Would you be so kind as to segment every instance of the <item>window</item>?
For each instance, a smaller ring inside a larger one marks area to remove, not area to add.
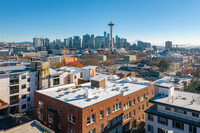
[[[148,120],[153,121],[154,121],[154,115],[150,114],[148,114]]]
[[[75,74],[74,79],[76,79],[76,75]]]
[[[27,97],[27,101],[30,101],[30,97]]]
[[[140,120],[140,117],[138,117],[138,120]]]
[[[39,101],[38,102],[38,108],[44,109],[43,108],[43,102]]]
[[[107,115],[110,115],[110,108],[111,107],[107,108]]]
[[[187,112],[183,110],[177,109],[175,107],[174,111],[178,113],[185,114],[187,114]]]
[[[131,107],[131,101],[124,103],[124,110],[125,110]]]
[[[131,112],[127,113],[129,114],[124,115],[124,122],[125,122],[131,118]]]
[[[51,123],[53,122],[52,116],[49,114],[48,115],[48,122]]]
[[[75,133],[75,131],[73,129],[69,128],[68,127],[67,133]]]
[[[22,81],[24,79],[26,79],[26,75],[22,75],[21,77]]]
[[[135,108],[133,111],[133,116],[135,116]]]
[[[43,113],[42,115],[39,111],[38,115],[38,119],[42,121],[43,121]]]
[[[15,74],[16,75],[10,75],[10,85],[19,84],[19,75]]]
[[[169,107],[165,107],[165,110],[167,110],[171,111],[171,108]]]
[[[30,92],[30,87],[29,88],[28,86],[27,91]]]
[[[158,128],[158,133],[168,133],[168,131],[164,129]]]
[[[96,131],[95,127],[94,129],[91,130],[87,133],[95,133]]]
[[[113,106],[113,112],[117,111],[121,109],[121,103],[121,102],[114,105]]]
[[[152,125],[148,125],[148,132],[153,133],[154,133],[154,127]]]
[[[140,111],[140,106],[138,106],[138,111]]]
[[[14,95],[16,96],[11,96],[10,99],[10,105],[14,104],[19,103],[19,95]]]
[[[100,119],[103,119],[104,115],[104,111],[102,110],[100,113]]]
[[[27,78],[27,82],[30,82],[30,78]]]
[[[60,83],[60,78],[55,78],[57,79],[53,79],[53,85],[59,85]]]
[[[110,121],[107,121],[107,128],[110,128]]]
[[[148,101],[146,104],[146,107],[148,107]]]
[[[144,115],[143,113],[142,118],[144,121]]]
[[[26,109],[26,104],[23,104],[21,108],[24,109]]]
[[[112,126],[113,126],[119,122],[121,122],[121,115],[119,115],[115,117],[112,119]]]
[[[61,130],[62,128],[62,126],[60,122],[58,124],[58,129]]]
[[[138,96],[137,101],[138,104],[140,102],[140,98]]]
[[[146,98],[148,98],[148,91],[146,94]]]
[[[25,94],[21,96],[22,99],[26,99],[26,94]]]
[[[182,122],[174,121],[173,119],[173,127],[181,130],[184,130],[184,124]]]
[[[159,117],[158,115],[158,123],[165,125],[168,125],[168,119],[163,117]]]
[[[135,99],[133,99],[133,105],[135,105]]]
[[[22,84],[24,85],[21,85],[21,89],[25,89],[26,88],[26,84]]]
[[[88,117],[87,118],[87,125],[91,124],[95,122],[95,114],[92,115]]]
[[[153,90],[151,91],[153,96],[154,93]]]
[[[102,133],[104,130],[104,124],[101,124],[100,128],[101,132]]]
[[[60,110],[58,110],[58,115],[61,116],[62,115],[62,111]]]
[[[10,86],[10,94],[20,93],[19,92],[19,85],[15,86]]]
[[[142,110],[144,110],[144,103],[142,106]]]
[[[189,125],[189,133],[197,133],[197,128],[195,126]]]
[[[81,71],[80,76],[81,79],[83,77],[83,73]]]
[[[140,97],[141,101],[145,100],[145,94],[141,95],[141,99]]]
[[[197,113],[192,113],[192,116],[197,117],[199,117],[199,114]]]
[[[68,122],[75,124],[75,116],[70,114],[68,114]]]

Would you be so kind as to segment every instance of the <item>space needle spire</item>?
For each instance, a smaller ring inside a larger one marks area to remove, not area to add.
[[[112,27],[115,25],[112,21],[107,25],[110,26],[110,48],[112,48],[113,50],[114,47],[112,33]]]

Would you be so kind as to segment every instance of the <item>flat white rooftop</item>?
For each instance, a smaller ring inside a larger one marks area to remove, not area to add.
[[[57,70],[68,71],[69,71],[70,74],[75,74],[83,71],[83,69],[78,67],[70,67],[66,66],[68,67],[62,67]]]
[[[29,122],[15,127],[7,130],[3,131],[3,133],[54,133],[54,131],[53,131],[39,123],[39,122],[35,120],[30,122]]]
[[[86,70],[97,68],[97,66],[85,66],[87,67],[83,67],[83,69],[88,69]]]
[[[140,90],[149,86],[149,84],[138,83],[132,82],[121,81],[117,82],[111,81],[107,81],[106,86],[107,87],[99,88],[91,87],[91,83],[87,83],[77,88],[73,86],[75,86],[75,84],[69,84],[56,87],[37,91],[37,92],[48,96],[59,100],[75,106],[81,108],[85,108],[97,103],[101,102],[107,99],[111,98],[120,94],[124,94],[122,95],[125,96]],[[86,93],[88,92],[90,93],[90,97],[89,99],[86,97]]]
[[[164,97],[160,94],[159,94],[153,98],[150,99],[150,101],[154,101],[154,102],[166,104],[182,108],[198,111],[200,111],[200,94],[193,93],[181,91],[174,91],[174,92],[173,96],[170,96]]]
[[[109,77],[109,75],[101,74],[100,74],[94,77],[90,79],[92,80],[97,81],[100,81]]]

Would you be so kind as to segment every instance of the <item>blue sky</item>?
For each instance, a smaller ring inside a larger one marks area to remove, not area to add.
[[[107,25],[111,20],[116,24],[113,31],[114,35],[118,35],[126,38],[130,41],[141,40],[151,42],[155,44],[164,44],[165,41],[170,40],[175,43],[184,44],[200,45],[200,0],[0,0],[0,41],[4,40],[5,41],[32,41],[32,37],[47,37],[52,40],[58,38],[63,39],[72,36],[77,35],[81,36],[86,33],[98,35],[103,35],[104,30],[109,32],[109,28]]]

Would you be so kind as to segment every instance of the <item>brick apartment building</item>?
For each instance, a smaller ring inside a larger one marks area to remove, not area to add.
[[[93,78],[91,78],[91,82],[83,84],[78,86],[73,83],[43,90],[36,91],[34,95],[34,117],[43,124],[56,132],[67,133],[117,133],[123,133],[135,126],[141,121],[145,121],[145,115],[144,111],[152,105],[147,101],[154,96],[154,89],[153,85],[147,84],[142,83],[130,82],[123,80],[117,81],[113,81],[106,76],[108,75],[98,75]]]

